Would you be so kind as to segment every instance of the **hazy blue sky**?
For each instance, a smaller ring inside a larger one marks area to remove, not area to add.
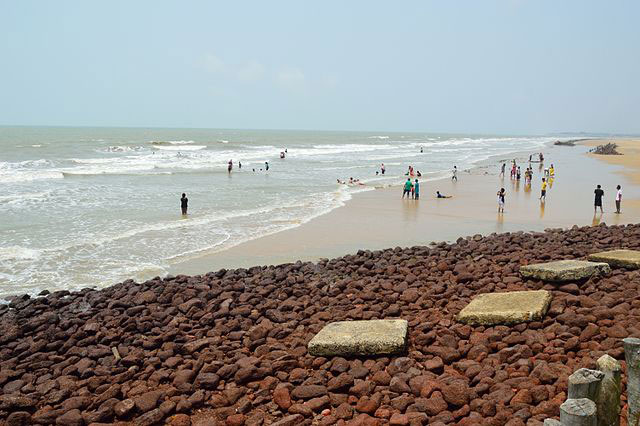
[[[579,131],[640,133],[640,2],[636,0],[598,1],[577,0],[361,1],[140,1],[60,1],[0,0],[0,124],[328,129],[524,133]]]

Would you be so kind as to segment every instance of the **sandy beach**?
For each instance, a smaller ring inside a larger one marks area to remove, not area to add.
[[[608,142],[603,140],[594,140],[571,147],[563,146],[549,146],[545,151],[545,167],[555,165],[555,179],[551,182],[545,204],[538,201],[543,171],[539,164],[533,163],[534,175],[531,186],[510,179],[508,175],[504,178],[498,177],[500,160],[510,161],[510,158],[494,159],[469,172],[460,171],[457,183],[447,179],[421,183],[421,197],[419,201],[401,199],[401,187],[379,189],[357,194],[343,206],[298,227],[237,245],[227,250],[192,259],[175,265],[171,273],[201,273],[224,267],[246,267],[258,264],[276,264],[301,260],[313,260],[353,253],[361,249],[380,249],[396,246],[406,247],[440,241],[454,241],[461,236],[521,231],[541,231],[547,228],[566,228],[575,225],[622,224],[634,222],[640,212],[640,192],[630,184],[640,181],[640,153],[635,140],[616,141],[625,155],[619,156],[606,156],[587,154],[589,147]],[[593,214],[593,191],[598,183],[605,189],[604,214]],[[613,214],[615,187],[619,183],[624,189],[623,214]],[[506,209],[503,215],[498,215],[496,193],[502,186],[506,191]],[[516,157],[523,170],[528,165],[528,153],[522,153]],[[449,199],[435,199],[436,190],[453,197]]]

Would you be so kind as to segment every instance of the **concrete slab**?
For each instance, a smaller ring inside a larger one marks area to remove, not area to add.
[[[520,272],[523,277],[540,279],[544,281],[560,282],[575,281],[586,279],[596,274],[603,275],[609,274],[611,270],[607,263],[599,262],[593,262],[578,260],[563,260],[551,262],[527,265],[521,267]]]
[[[308,343],[308,350],[311,355],[318,356],[360,356],[398,354],[406,350],[408,324],[406,320],[395,319],[391,320],[343,321],[328,324]]]
[[[588,256],[588,260],[596,262],[604,262],[608,264],[612,267],[617,267],[631,269],[640,269],[640,251],[623,249],[619,249],[610,251],[595,253]]]
[[[457,319],[460,322],[475,325],[492,325],[501,324],[508,325],[537,320],[541,320],[546,313],[550,305],[552,297],[551,293],[545,290],[539,290],[535,291],[521,291],[497,293],[491,293],[481,294],[477,296],[458,314]]]

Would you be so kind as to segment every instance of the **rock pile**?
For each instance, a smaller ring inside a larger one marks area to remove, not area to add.
[[[599,145],[593,149],[589,150],[589,152],[600,155],[622,155],[621,153],[617,151],[617,144],[613,143],[608,143],[604,145]]]
[[[138,283],[129,280],[103,290],[59,291],[33,298],[17,297],[0,311],[0,418],[8,425],[37,424],[78,425],[97,423],[200,425],[304,425],[308,424],[391,425],[541,425],[544,419],[559,416],[559,407],[566,399],[568,376],[580,367],[595,368],[597,359],[606,353],[619,360],[624,360],[623,337],[640,337],[640,271],[614,268],[608,277],[595,276],[582,283],[549,284],[519,276],[519,267],[524,264],[585,257],[593,252],[621,247],[640,249],[640,225],[553,230],[543,233],[517,233],[461,238],[454,244],[367,251],[330,260],[214,272],[198,276],[181,276]],[[409,340],[406,355],[375,358],[313,357],[307,353],[307,342],[330,321],[403,318],[409,322]],[[455,322],[455,316],[477,295],[493,291],[549,290],[554,298],[543,320],[509,326],[472,326]],[[122,358],[116,361],[113,347]]]

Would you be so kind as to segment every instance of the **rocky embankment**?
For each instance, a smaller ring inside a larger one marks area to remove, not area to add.
[[[560,404],[566,399],[567,377],[578,367],[594,368],[596,359],[606,353],[623,361],[622,337],[640,336],[640,272],[614,269],[608,277],[557,286],[521,278],[517,270],[523,264],[559,259],[583,258],[590,253],[611,248],[640,248],[640,225],[612,227],[578,228],[530,234],[517,233],[460,239],[456,244],[362,252],[331,260],[215,272],[200,276],[156,279],[141,283],[128,281],[100,291],[58,292],[35,298],[15,298],[9,306],[0,307],[0,417],[7,425],[30,424],[81,425],[95,423],[202,425],[303,425],[307,424],[398,425],[541,425],[544,418],[558,416]],[[409,347],[405,356],[369,359],[317,358],[307,354],[306,344],[326,323],[340,319],[404,318],[409,321]],[[499,290],[550,289],[554,299],[545,319],[515,326],[476,327],[455,323],[454,316],[477,294]]]

